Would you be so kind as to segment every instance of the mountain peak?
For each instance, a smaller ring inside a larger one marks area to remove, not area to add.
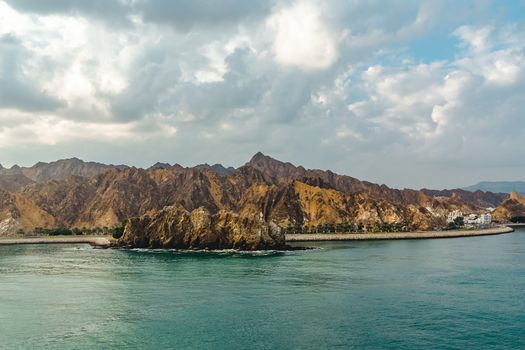
[[[286,163],[275,159],[269,156],[265,155],[261,152],[257,152],[247,164],[248,165],[253,167],[268,175],[274,179],[287,180],[300,177],[304,175],[305,171],[304,167],[297,167],[291,163],[287,162]]]
[[[168,163],[157,162],[148,169],[167,169],[171,167],[172,166]]]
[[[257,158],[266,157],[261,151],[258,151],[252,158],[252,160]]]
[[[264,154],[263,153],[259,151],[252,157],[248,163],[248,164],[266,162],[274,162],[284,164],[284,162],[282,162],[276,159]]]
[[[520,198],[519,194],[515,191],[514,191],[510,193],[509,199],[519,200]]]

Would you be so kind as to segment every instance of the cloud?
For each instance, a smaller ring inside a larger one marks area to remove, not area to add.
[[[74,156],[107,162],[147,165],[161,160],[189,164],[220,161],[238,166],[258,150],[311,167],[329,168],[358,177],[399,186],[441,186],[474,182],[466,165],[476,168],[476,180],[498,175],[493,165],[506,166],[511,177],[524,172],[509,155],[522,156],[520,140],[525,135],[520,111],[525,107],[524,25],[509,17],[497,18],[493,13],[503,13],[505,5],[449,1],[357,1],[275,0],[251,2],[234,0],[220,2],[125,0],[111,1],[0,1],[0,162],[10,164]],[[446,53],[435,58],[433,47]]]
[[[489,26],[485,27],[477,28],[470,26],[462,26],[456,30],[455,33],[462,41],[462,46],[467,47],[473,53],[483,53],[490,49],[492,45],[491,36],[493,28]]]
[[[100,19],[106,23],[112,25],[129,25],[130,22],[127,16],[129,14],[132,1],[108,0],[91,0],[87,1],[81,0],[55,0],[51,1],[29,0],[3,0],[11,7],[21,12],[32,13],[43,15],[52,15],[57,14],[73,16],[87,16],[93,19]]]
[[[268,26],[275,32],[274,47],[275,59],[279,64],[294,66],[305,69],[323,69],[332,65],[337,58],[337,36],[329,26],[323,21],[321,8],[311,1],[303,1],[292,4],[292,6],[281,9],[270,17],[267,21]]]
[[[216,28],[220,26],[221,31],[228,26],[236,26],[241,22],[250,20],[255,21],[265,17],[270,11],[275,1],[267,0],[256,1],[232,0],[215,1],[193,0],[163,1],[143,0],[135,3],[135,8],[147,22],[162,23],[170,25],[178,30],[185,31],[198,27]]]
[[[351,103],[348,108],[351,114],[357,118],[373,123],[376,136],[383,137],[387,132],[398,135],[393,139],[397,143],[406,143],[418,151],[413,156],[420,161],[446,163],[453,167],[467,164],[478,167],[484,165],[487,159],[500,159],[507,154],[522,154],[521,148],[512,149],[513,140],[525,136],[525,132],[515,108],[525,102],[525,73],[524,46],[507,46],[500,43],[500,47],[494,48],[485,39],[481,40],[461,36],[468,50],[452,62],[439,61],[428,64],[414,64],[410,63],[387,67],[382,65],[369,66],[363,73],[354,88],[367,98]],[[471,28],[468,33],[490,33],[491,28]],[[508,141],[508,147],[498,143],[497,139]],[[474,40],[474,51],[470,46]],[[335,136],[342,136],[341,130]],[[479,37],[487,38],[485,34]]]
[[[30,59],[30,53],[25,50],[18,39],[12,35],[7,34],[0,37],[0,51],[2,54],[0,57],[0,106],[11,108],[18,108],[31,111],[53,110],[63,106],[62,102],[58,99],[52,97],[45,91],[40,88],[38,82],[34,82],[30,77],[25,74],[23,65]]]
[[[71,142],[93,142],[97,140],[110,140],[114,142],[142,142],[153,139],[171,138],[176,134],[177,130],[169,119],[156,115],[150,115],[144,121],[127,123],[102,123],[70,120],[62,119],[51,114],[42,114],[37,118],[26,113],[14,110],[0,111],[0,148],[13,147],[20,147],[37,144],[44,146],[53,146]]]

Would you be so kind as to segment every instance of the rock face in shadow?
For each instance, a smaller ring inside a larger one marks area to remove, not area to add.
[[[267,223],[261,218],[257,218],[253,216],[243,216],[227,211],[222,210],[214,214],[202,207],[190,212],[179,206],[169,206],[161,210],[135,218],[131,218],[126,225],[123,236],[119,240],[117,245],[122,247],[192,249],[232,249],[249,250],[272,249],[286,249],[284,234],[275,223]]]

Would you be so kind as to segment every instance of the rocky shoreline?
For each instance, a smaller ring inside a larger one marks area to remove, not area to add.
[[[513,228],[505,226],[490,229],[476,230],[437,231],[408,232],[398,233],[378,233],[356,234],[348,234],[344,233],[338,234],[286,234],[286,242],[324,241],[341,241],[374,240],[426,239],[467,237],[495,235],[513,232]]]

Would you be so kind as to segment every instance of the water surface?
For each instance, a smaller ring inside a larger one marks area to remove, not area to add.
[[[253,254],[122,251],[93,249],[86,245],[37,245],[0,247],[0,349],[90,349],[117,348],[244,349],[401,348],[406,349],[525,348],[525,230],[511,234],[483,237],[425,240],[358,242],[307,243],[319,249],[307,251],[257,253]]]

